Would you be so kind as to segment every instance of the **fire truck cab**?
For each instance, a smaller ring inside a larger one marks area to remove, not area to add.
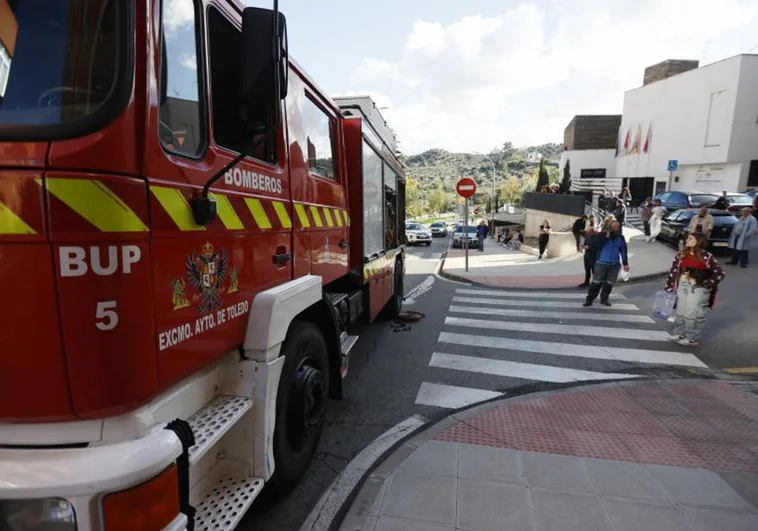
[[[288,55],[285,17],[275,9],[248,8],[239,0],[0,0],[0,279],[8,294],[0,314],[0,531],[28,531],[233,529],[265,486],[287,494],[307,470],[323,426],[327,398],[340,398],[358,328],[383,313],[395,317],[402,309],[404,263],[404,177],[393,134],[370,99],[334,104]]]

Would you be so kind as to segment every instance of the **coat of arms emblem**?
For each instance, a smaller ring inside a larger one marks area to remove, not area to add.
[[[198,313],[206,314],[222,306],[222,296],[224,292],[223,283],[227,276],[228,258],[226,251],[220,248],[217,252],[209,242],[202,246],[200,254],[193,251],[187,258],[185,267],[188,283],[198,292],[192,297],[197,306]]]

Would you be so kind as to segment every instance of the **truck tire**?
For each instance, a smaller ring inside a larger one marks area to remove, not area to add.
[[[315,452],[323,428],[329,385],[329,360],[326,342],[321,331],[313,323],[302,321],[293,321],[283,345],[282,354],[285,358],[277,396],[276,423],[273,440],[275,470],[268,483],[276,495],[284,495],[292,491],[307,470]]]
[[[390,319],[396,319],[402,311],[404,295],[403,265],[401,260],[397,260],[394,268],[393,293],[384,310],[385,316]]]

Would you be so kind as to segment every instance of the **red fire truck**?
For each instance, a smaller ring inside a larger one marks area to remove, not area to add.
[[[0,314],[0,531],[234,529],[265,484],[278,493],[288,493],[306,471],[320,436],[327,397],[340,398],[358,326],[400,312],[403,289],[404,174],[395,152],[395,138],[369,100],[345,102],[342,110],[288,57],[285,20],[275,1],[273,10],[245,7],[240,0],[0,0],[0,279],[6,294]]]

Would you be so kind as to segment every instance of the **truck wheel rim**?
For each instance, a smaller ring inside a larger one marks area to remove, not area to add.
[[[292,392],[290,413],[288,417],[288,431],[291,444],[297,450],[301,450],[312,436],[317,433],[323,423],[324,407],[324,384],[323,373],[318,369],[310,364],[308,360],[303,360],[294,377]]]

